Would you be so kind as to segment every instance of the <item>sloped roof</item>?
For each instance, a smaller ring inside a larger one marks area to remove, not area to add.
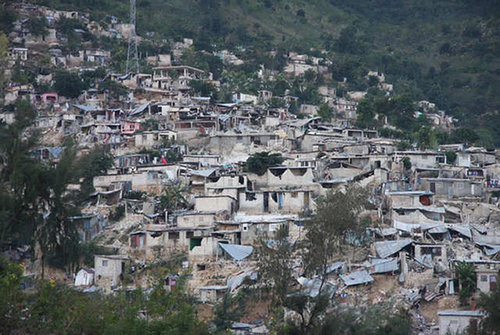
[[[78,104],[73,104],[73,106],[86,112],[89,112],[94,110],[98,107],[96,106],[88,105],[90,106]]]
[[[232,257],[236,260],[241,260],[249,256],[253,251],[253,247],[249,246],[242,245],[230,244],[219,243],[219,246]]]
[[[363,265],[368,268],[369,273],[371,274],[384,273],[389,272],[396,271],[399,269],[397,259],[395,258],[389,258],[385,259],[371,259],[370,261],[366,261]]]
[[[464,236],[468,237],[468,238],[472,239],[472,233],[470,227],[467,225],[454,224],[450,224],[446,226],[449,229],[457,232]]]
[[[402,239],[404,240],[386,241],[376,242],[374,243],[376,252],[379,257],[382,258],[386,258],[398,252],[405,247],[413,243],[413,240],[409,239]]]
[[[360,285],[361,284],[368,283],[374,281],[374,280],[366,270],[362,269],[363,270],[356,271],[342,277],[342,279],[344,282],[346,286]]]
[[[192,175],[200,176],[206,178],[213,174],[218,169],[206,169],[204,170],[196,170],[191,172],[191,176]]]
[[[143,104],[138,107],[131,112],[130,115],[131,116],[133,116],[141,113],[142,112],[148,107],[149,103],[150,102]]]

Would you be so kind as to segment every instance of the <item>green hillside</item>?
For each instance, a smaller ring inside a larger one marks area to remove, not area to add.
[[[463,126],[481,127],[480,134],[484,145],[500,145],[499,123],[500,87],[500,2],[493,0],[444,0],[440,1],[426,0],[317,0],[313,1],[285,0],[137,0],[137,30],[142,37],[147,32],[155,32],[154,39],[180,39],[184,37],[194,38],[197,49],[246,47],[261,50],[277,49],[313,53],[310,49],[327,50],[332,61],[333,79],[340,80],[346,77],[351,89],[363,89],[362,78],[369,68],[385,72],[388,82],[395,84],[396,93],[410,93],[416,100],[425,99],[437,103],[438,107],[459,118]],[[76,9],[89,11],[93,19],[100,20],[107,15],[115,15],[124,21],[128,20],[129,0],[41,0],[36,2],[62,9]]]

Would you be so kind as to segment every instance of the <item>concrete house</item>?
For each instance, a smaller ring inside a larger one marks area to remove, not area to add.
[[[235,217],[235,222],[239,223],[241,235],[241,244],[250,245],[254,244],[257,239],[262,236],[272,239],[274,235],[281,225],[287,225],[289,229],[290,238],[296,238],[301,235],[303,223],[298,217],[297,215],[285,214],[252,215],[238,215],[240,216]]]
[[[190,89],[189,82],[192,80],[202,80],[209,79],[205,71],[189,66],[162,66],[153,68],[153,87],[158,89],[167,90],[186,90]]]
[[[449,198],[472,197],[484,197],[485,193],[483,182],[466,179],[448,178],[421,178],[417,183],[416,188],[419,190],[425,190],[434,193],[436,197]]]
[[[476,264],[477,284],[477,288],[482,292],[487,294],[492,291],[496,288],[498,284],[498,280],[500,279],[500,264],[496,263],[492,263],[488,264]]]
[[[446,246],[441,244],[423,244],[417,243],[419,244],[414,244],[414,255],[416,259],[420,259],[426,261],[428,261],[424,258],[427,258],[433,262],[442,262],[447,264],[448,261],[446,249]]]
[[[414,207],[429,206],[433,203],[432,199],[433,193],[425,191],[393,191],[386,193],[387,200],[390,206],[395,208],[406,207]]]
[[[126,265],[129,261],[128,256],[116,255],[95,255],[94,258],[95,284],[100,287],[102,287],[106,290],[111,290],[117,287],[120,282],[123,278],[123,273],[124,275]]]
[[[164,225],[147,225],[145,230],[137,231],[130,234],[130,247],[136,251],[143,254],[146,258],[150,258],[156,255],[165,255],[175,250],[191,251],[196,247],[201,247],[194,251],[202,255],[206,255],[211,256],[213,253],[211,247],[215,248],[216,242],[211,234],[214,227],[168,227]]]
[[[298,214],[308,210],[314,210],[315,207],[312,198],[312,191],[300,189],[292,190],[278,190],[274,191],[245,191],[240,193],[239,200],[239,209],[244,212],[252,214],[271,213],[293,213]]]
[[[220,212],[224,211],[230,215],[238,210],[238,204],[237,199],[227,195],[215,195],[211,196],[197,196],[195,199],[195,210],[203,212],[204,211],[215,211]]]
[[[254,189],[258,189],[269,188],[273,189],[278,188],[292,187],[304,189],[319,189],[319,184],[314,182],[313,168],[309,167],[276,166],[278,167],[270,167],[263,176],[249,175],[249,179],[254,183]]]
[[[208,212],[188,211],[190,212],[183,212],[176,215],[176,223],[177,227],[182,228],[186,228],[195,227],[193,228],[202,227],[209,227],[213,226],[216,218],[216,211]]]
[[[480,311],[470,311],[448,310],[438,310],[439,322],[439,335],[453,334],[457,334],[462,333],[470,327],[473,333],[477,332],[478,327],[479,323],[484,316]]]
[[[198,168],[202,167],[203,166],[219,166],[221,162],[221,158],[220,155],[200,155],[188,154],[183,156],[183,162],[194,166]]]
[[[80,240],[85,242],[93,239],[97,234],[101,233],[105,229],[106,225],[106,217],[99,213],[95,213],[93,214],[70,217],[71,222],[75,225],[77,229],[80,236]]]
[[[134,135],[135,142],[135,146],[139,148],[148,148],[148,149],[152,148],[156,145],[160,144],[164,140],[174,141],[177,137],[177,132],[169,130],[156,130],[152,131],[143,131]]]
[[[410,160],[412,168],[425,168],[434,167],[440,164],[446,164],[446,157],[444,153],[431,151],[396,151],[393,155],[394,161],[401,161],[403,157],[408,157]]]
[[[279,136],[274,133],[265,132],[247,133],[237,133],[230,132],[226,133],[219,133],[210,136],[210,141],[209,148],[214,152],[220,153],[232,151],[236,144],[241,144],[245,146],[249,146],[253,144],[266,146],[270,144],[271,141],[278,140]]]

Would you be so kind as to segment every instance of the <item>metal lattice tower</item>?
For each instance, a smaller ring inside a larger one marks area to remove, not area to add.
[[[126,74],[133,73],[139,73],[138,48],[137,44],[136,25],[136,0],[130,0],[130,18],[131,30],[128,42],[128,49],[126,67]]]

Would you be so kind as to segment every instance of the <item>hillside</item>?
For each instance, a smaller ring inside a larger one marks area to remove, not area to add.
[[[496,93],[500,90],[500,4],[493,0],[467,1],[463,0],[425,1],[410,0],[400,1],[365,0],[357,1],[325,0],[310,1],[290,0],[184,0],[137,0],[137,28],[139,35],[144,36],[146,32],[155,32],[154,39],[178,39],[192,37],[198,49],[248,47],[265,50],[273,47],[311,53],[310,48],[327,50],[333,62],[334,79],[342,80],[345,76],[353,89],[364,89],[360,80],[368,68],[385,72],[389,82],[395,83],[396,93],[409,92],[416,99],[425,99],[436,103],[438,107],[458,117],[464,126],[485,128],[479,132],[483,144],[489,146],[500,144],[500,133],[494,125],[500,123],[499,109],[500,99]],[[114,15],[124,21],[128,20],[128,1],[108,0],[41,0],[36,2],[61,9],[76,9],[90,12],[93,19],[102,19],[107,15]]]

